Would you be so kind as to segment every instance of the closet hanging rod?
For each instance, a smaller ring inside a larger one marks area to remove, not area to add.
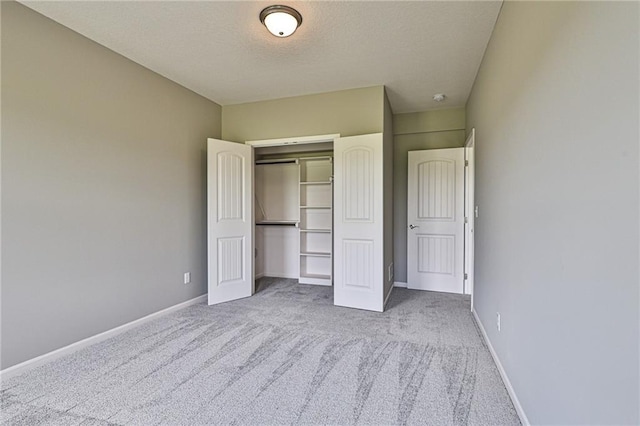
[[[260,165],[277,164],[294,163],[298,164],[298,159],[296,158],[285,158],[283,159],[273,159],[257,160],[256,159],[255,164]]]
[[[256,225],[267,226],[291,226],[298,227],[299,222],[297,221],[280,221],[274,220],[276,221],[263,220],[265,221],[260,221],[256,222]]]

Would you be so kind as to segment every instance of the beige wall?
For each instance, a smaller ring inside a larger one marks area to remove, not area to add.
[[[221,107],[14,2],[1,2],[2,101],[2,221],[1,368],[5,368],[206,293],[206,137],[220,137]],[[186,286],[182,281],[186,270],[192,273],[192,283]]]
[[[476,128],[476,200],[480,211],[476,226],[475,308],[531,424],[639,424],[639,414],[639,180],[639,37],[638,2],[506,2],[503,6],[467,105],[467,129]],[[501,332],[496,328],[496,311],[501,313]]]
[[[222,138],[233,142],[300,136],[339,133],[343,136],[349,136],[383,132],[383,114],[384,86],[371,87],[265,101],[226,106],[222,107]]]
[[[393,181],[394,205],[394,233],[395,281],[406,283],[407,279],[407,205],[408,151],[415,150],[462,147],[465,141],[465,111],[463,107],[453,109],[441,109],[415,113],[397,114],[393,116],[394,146],[393,156],[394,160]]]

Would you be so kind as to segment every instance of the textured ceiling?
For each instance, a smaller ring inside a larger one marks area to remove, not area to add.
[[[142,65],[222,105],[233,104],[376,85],[386,85],[394,113],[421,111],[434,108],[464,106],[469,94],[501,5],[501,1],[412,1],[329,1],[319,2],[287,1],[282,3],[295,7],[303,16],[303,24],[291,37],[282,39],[271,36],[258,20],[260,9],[277,2],[251,1],[158,2],[154,1],[104,2],[100,1],[78,2],[73,1],[43,2],[23,1],[25,5]],[[434,93],[446,93],[446,101],[439,104],[431,100]]]

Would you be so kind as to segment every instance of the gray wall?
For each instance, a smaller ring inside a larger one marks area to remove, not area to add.
[[[505,2],[467,105],[467,129],[476,128],[476,195],[480,215],[476,222],[476,257],[475,308],[529,419],[533,424],[635,424],[639,423],[639,365],[638,348],[639,326],[639,99],[639,3],[587,2]],[[501,312],[502,332],[496,330],[496,311]]]
[[[219,137],[221,107],[14,2],[1,2],[2,56],[2,282],[1,295],[2,369],[206,293],[206,137]],[[192,271],[192,283],[185,286],[182,282],[185,271]]]
[[[393,152],[393,183],[394,205],[393,209],[394,233],[395,276],[394,281],[406,283],[407,279],[407,191],[408,169],[408,150],[419,150],[463,147],[465,140],[465,108],[434,109],[423,112],[397,114],[393,116],[394,145]]]

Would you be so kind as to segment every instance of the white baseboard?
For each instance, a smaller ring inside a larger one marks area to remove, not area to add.
[[[407,283],[405,282],[394,282],[394,287],[407,288]]]
[[[206,294],[172,306],[106,331],[84,339],[53,351],[4,369],[0,371],[0,380],[6,380],[59,358],[110,338],[129,330],[142,324],[156,319],[160,317],[189,306],[203,302],[207,302],[207,296]]]
[[[489,339],[485,329],[475,310],[472,310],[473,316],[481,332],[487,346],[497,367],[503,381],[517,413],[523,426],[530,426],[530,423],[524,411],[505,371]]]
[[[265,276],[265,274],[263,273],[257,273],[259,274],[255,274],[255,280],[259,279]]]

